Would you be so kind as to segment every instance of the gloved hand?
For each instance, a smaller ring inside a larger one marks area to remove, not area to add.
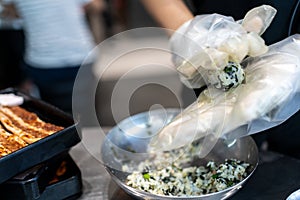
[[[253,134],[278,125],[285,121],[299,110],[300,106],[300,40],[300,35],[294,35],[282,41],[270,46],[268,52],[255,57],[248,57],[241,62],[246,78],[246,82],[225,92],[210,86],[209,88],[203,91],[196,101],[188,107],[170,123],[161,130],[155,138],[150,142],[151,150],[155,151],[164,150],[169,150],[186,145],[197,139],[211,135],[214,137],[209,137],[203,142],[204,147],[198,155],[205,156],[213,146],[218,138],[232,139]],[[264,28],[259,30],[258,33],[262,33]]]
[[[288,38],[269,47],[269,51],[265,54],[252,58],[248,58],[241,63],[245,66],[245,73],[247,77],[247,82],[226,92],[217,89],[209,88],[203,91],[196,101],[188,107],[179,115],[160,131],[156,137],[150,142],[151,150],[155,151],[175,149],[191,143],[193,141],[211,135],[213,136],[204,141],[205,147],[199,153],[200,156],[205,156],[213,146],[218,138],[233,139],[257,133],[280,124],[297,112],[300,108],[300,35],[298,34]]]
[[[243,69],[240,63],[247,56],[257,56],[267,52],[268,49],[263,40],[260,36],[270,24],[276,14],[276,10],[270,6],[264,5],[259,7],[255,8],[248,12],[243,20],[237,22],[231,17],[223,16],[218,14],[204,15],[200,15],[182,25],[173,35],[170,40],[170,45],[173,55],[173,61],[181,75],[181,79],[188,87],[199,88],[205,85],[213,85],[217,88],[222,89],[226,91],[232,87],[235,87],[244,81],[244,74]]]

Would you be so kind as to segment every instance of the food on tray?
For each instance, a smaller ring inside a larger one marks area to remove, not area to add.
[[[139,172],[134,172],[128,176],[126,184],[136,189],[143,190],[143,191],[158,195],[177,196],[196,196],[221,191],[238,183],[248,176],[248,169],[250,168],[250,164],[234,159],[226,159],[225,162],[219,165],[212,161],[208,162],[206,166],[201,166],[197,167],[195,166],[182,168],[174,163],[170,166],[159,170]]]
[[[28,145],[52,134],[63,129],[63,127],[57,126],[53,124],[45,122],[39,118],[36,114],[28,111],[18,106],[0,106],[0,157],[4,156],[10,153]]]
[[[2,125],[0,125],[0,138],[1,150],[1,154],[2,156],[17,150],[27,145],[27,143],[22,140],[17,136],[6,131]]]

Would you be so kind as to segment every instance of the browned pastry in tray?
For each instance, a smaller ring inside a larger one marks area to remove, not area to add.
[[[4,106],[0,106],[0,157],[4,156],[25,146],[32,143],[37,141],[54,133],[63,129],[64,128],[50,123],[47,123],[42,120],[34,113],[28,111],[18,106],[8,107]]]
[[[12,152],[9,151],[9,150],[2,145],[0,143],[0,157],[2,157]]]
[[[4,156],[23,147],[27,146],[27,143],[25,142],[21,139],[15,135],[8,132],[4,129],[2,125],[0,125],[0,156]]]

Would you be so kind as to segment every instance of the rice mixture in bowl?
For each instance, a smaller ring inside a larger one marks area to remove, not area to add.
[[[224,190],[239,183],[247,177],[251,172],[253,168],[249,163],[235,159],[225,159],[224,162],[219,164],[213,161],[209,161],[206,165],[184,167],[187,163],[191,163],[196,155],[197,149],[199,149],[199,144],[192,144],[185,151],[182,149],[160,155],[160,160],[166,160],[175,155],[180,155],[180,158],[170,164],[169,166],[161,168],[155,160],[152,161],[148,160],[139,164],[138,170],[127,176],[126,183],[130,187],[157,195],[174,196],[183,197],[204,195]],[[127,164],[123,166],[123,171],[127,171],[131,166]]]
[[[102,144],[101,149],[101,155],[104,166],[113,179],[126,193],[139,199],[159,199],[166,200],[175,199],[179,200],[186,199],[192,200],[225,199],[231,196],[241,188],[251,176],[255,170],[258,164],[258,152],[256,144],[250,136],[239,138],[232,141],[227,141],[223,139],[218,139],[212,150],[202,159],[198,156],[204,140],[200,140],[182,148],[166,152],[156,152],[153,155],[148,152],[148,146],[151,139],[164,125],[166,121],[173,119],[180,111],[177,109],[168,109],[162,110],[158,109],[151,112],[150,116],[148,112],[138,114],[125,119],[112,129],[110,130]]]

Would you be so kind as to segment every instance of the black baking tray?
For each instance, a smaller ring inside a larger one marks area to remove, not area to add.
[[[53,199],[57,200],[62,199],[76,199],[81,195],[82,191],[82,186],[81,173],[78,167],[69,154],[62,154],[55,158],[34,167],[16,176],[11,179],[0,185],[1,199],[6,200],[17,200],[21,199],[26,200],[48,200]]]
[[[16,95],[24,97],[24,103],[20,106],[29,111],[37,114],[40,118],[46,122],[52,123],[56,125],[65,127],[64,129],[42,139],[25,147],[20,149],[5,156],[0,159],[0,184],[11,178],[21,172],[27,169],[45,161],[59,154],[68,150],[73,146],[80,142],[81,138],[81,133],[76,128],[79,124],[73,120],[72,116],[49,104],[36,98],[32,97],[21,92],[13,88],[10,88],[0,91],[0,94],[5,94],[12,93]]]

